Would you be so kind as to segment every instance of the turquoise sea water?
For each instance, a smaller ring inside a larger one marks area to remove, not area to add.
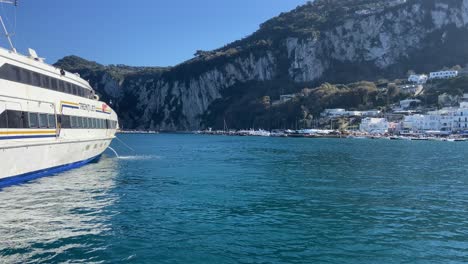
[[[341,139],[304,139],[174,135],[122,135],[118,136],[137,151],[135,155],[115,141],[114,146],[124,157],[115,159],[110,153],[95,164],[0,191],[0,263],[299,263],[468,263],[468,143]]]

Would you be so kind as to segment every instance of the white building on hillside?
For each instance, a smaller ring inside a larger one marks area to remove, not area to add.
[[[361,131],[366,132],[372,134],[383,134],[388,132],[389,126],[389,122],[384,118],[364,118],[361,123],[360,128]]]
[[[427,131],[440,131],[441,129],[441,121],[440,123],[441,116],[439,115],[422,115],[419,114],[415,115],[405,116],[405,117],[402,123],[402,129],[407,132],[414,132],[419,133]]]
[[[425,84],[427,82],[428,78],[428,76],[424,74],[418,75],[414,74],[409,76],[408,81],[413,83],[420,84]]]
[[[297,95],[292,94],[289,94],[285,95],[280,95],[280,101],[283,103],[293,100],[296,96]]]
[[[380,116],[382,112],[379,110],[372,109],[374,110],[359,111],[347,110],[338,108],[336,109],[325,109],[321,114],[322,117],[376,117]]]
[[[423,91],[424,87],[422,84],[412,84],[410,85],[405,85],[399,86],[400,91],[404,93],[407,93],[413,95],[418,95]]]
[[[444,79],[453,78],[458,76],[458,71],[452,70],[448,70],[450,71],[445,71],[431,72],[429,78],[430,79]]]
[[[365,110],[367,111],[362,111],[362,116],[367,117],[377,117],[381,115],[383,113],[379,110]]]
[[[426,113],[430,116],[439,116],[440,128],[437,130],[447,132],[452,131],[453,123],[453,116],[456,111],[458,111],[458,108],[447,107],[439,110],[433,111]]]
[[[414,106],[421,104],[421,100],[417,99],[406,99],[401,101],[400,102],[400,107],[403,109],[408,109]]]
[[[324,112],[321,113],[321,116],[326,117],[340,117],[345,116],[347,115],[347,111],[345,109],[337,108],[335,109],[325,109]]]
[[[449,132],[453,130],[454,118],[454,114],[460,109],[454,108],[445,108],[440,110],[435,111],[431,111],[424,115],[420,114],[405,116],[402,122],[401,129],[406,132],[412,132],[421,133],[431,131],[436,131]]]
[[[358,117],[362,116],[363,113],[360,111],[346,111],[346,116],[351,117]]]
[[[459,108],[453,115],[453,121],[452,130],[453,132],[468,131],[468,108]]]

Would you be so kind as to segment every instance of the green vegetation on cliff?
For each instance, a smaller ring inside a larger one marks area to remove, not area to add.
[[[295,94],[295,98],[285,103],[275,104],[279,97],[278,91],[286,92],[294,90],[294,86],[298,85],[283,83],[251,83],[244,87],[255,87],[254,92],[240,94],[236,92],[226,91],[222,98],[217,100],[212,104],[203,118],[205,126],[222,129],[225,120],[230,128],[237,129],[259,127],[266,129],[285,128],[291,128],[296,126],[298,122],[301,127],[309,127],[305,123],[313,119],[317,119],[323,110],[329,108],[345,108],[353,110],[362,110],[379,108],[383,109],[407,96],[390,87],[386,89],[378,89],[374,82],[362,81],[345,85],[341,84],[334,85],[329,83],[325,83],[315,88],[304,88]]]

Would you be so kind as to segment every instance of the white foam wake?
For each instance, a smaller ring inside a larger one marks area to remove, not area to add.
[[[137,156],[121,156],[117,157],[118,159],[127,160],[156,160],[162,158],[158,156],[149,155],[145,155],[141,156],[135,155]]]

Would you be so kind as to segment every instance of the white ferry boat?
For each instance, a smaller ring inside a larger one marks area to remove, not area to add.
[[[45,63],[43,59],[38,57],[35,51],[30,49],[28,56],[18,54],[12,44],[8,34],[5,30],[12,49],[0,49],[0,187],[17,183],[73,168],[81,166],[100,157],[112,141],[119,126],[117,114],[106,103],[101,102],[90,85],[77,74],[70,73]],[[3,21],[0,16],[0,21],[3,26]]]

